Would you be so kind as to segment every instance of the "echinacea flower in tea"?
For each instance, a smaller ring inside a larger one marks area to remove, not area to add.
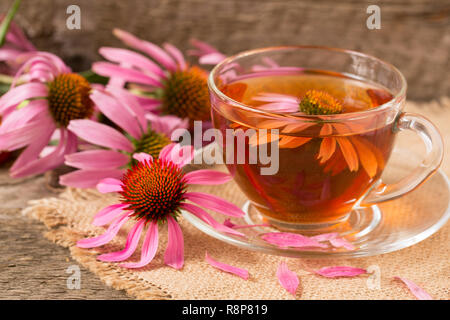
[[[353,130],[350,124],[330,122],[318,123],[307,121],[299,124],[286,124],[281,133],[299,133],[304,130],[313,126],[321,126],[320,132],[321,140],[320,148],[317,157],[318,162],[325,166],[324,171],[327,172],[331,171],[334,176],[347,167],[351,172],[358,171],[360,164],[371,179],[379,172],[377,157],[375,153],[362,138],[355,135],[347,137]],[[302,114],[307,115],[325,115],[340,114],[343,109],[341,102],[327,92],[315,90],[308,90],[302,98],[287,95],[267,93],[260,94],[252,99],[262,102],[268,102],[257,106],[258,109],[290,114],[296,114],[301,118]],[[280,134],[280,148],[298,147],[309,142],[313,139],[309,137],[296,137]],[[336,165],[339,161],[336,158],[344,158],[346,166]],[[272,125],[279,125],[274,123],[272,121]],[[270,121],[266,125],[270,126]]]

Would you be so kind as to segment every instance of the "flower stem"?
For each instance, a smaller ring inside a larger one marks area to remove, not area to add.
[[[15,0],[13,4],[9,10],[1,25],[0,26],[0,47],[2,47],[5,42],[7,32],[8,32],[11,23],[16,13],[17,12],[21,2],[21,0]]]

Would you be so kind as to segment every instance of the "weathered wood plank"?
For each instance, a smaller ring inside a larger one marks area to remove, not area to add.
[[[0,168],[0,299],[129,299],[123,291],[118,291],[106,286],[93,274],[72,259],[67,249],[52,243],[43,236],[47,228],[39,222],[24,216],[19,213],[28,200],[57,195],[45,186],[44,177],[40,177],[16,181],[8,178],[5,168]],[[71,274],[65,272],[69,266],[76,266],[80,267],[81,289],[67,289],[67,279]]]
[[[122,28],[156,43],[170,42],[184,49],[188,48],[188,38],[195,37],[208,42],[229,54],[252,48],[276,45],[299,44],[325,45],[357,50],[374,55],[395,65],[405,74],[409,84],[408,98],[414,100],[428,100],[450,94],[450,75],[449,71],[450,51],[450,1],[420,0],[383,1],[361,0],[338,1],[332,0],[287,1],[267,0],[129,0],[75,1],[81,8],[81,30],[67,30],[66,25],[66,7],[74,2],[67,0],[40,0],[38,5],[24,2],[17,18],[18,23],[23,26],[40,49],[51,51],[61,56],[77,70],[89,68],[91,62],[101,59],[96,53],[99,46],[120,46],[120,42],[112,36],[111,32],[114,27]],[[373,3],[381,7],[381,30],[368,30],[366,26],[367,7]],[[0,1],[0,12],[5,11],[10,1]]]

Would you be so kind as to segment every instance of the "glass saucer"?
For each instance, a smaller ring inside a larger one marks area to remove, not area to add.
[[[397,199],[386,202],[367,208],[357,208],[351,212],[346,220],[325,232],[335,232],[354,245],[354,250],[330,247],[326,249],[281,247],[264,241],[261,237],[264,233],[285,231],[270,227],[252,227],[235,229],[246,236],[240,236],[218,231],[194,216],[186,212],[182,212],[183,217],[197,228],[209,235],[227,243],[251,250],[282,256],[305,258],[343,258],[371,256],[390,252],[414,245],[430,236],[442,227],[450,217],[450,183],[443,170],[439,170],[417,189]],[[420,163],[420,155],[404,150],[396,149],[393,154],[383,174],[383,182],[393,182],[403,177]],[[232,218],[231,222],[240,226],[266,223],[248,201],[242,208],[246,214],[243,218]],[[218,222],[224,221],[224,215],[211,213]],[[300,234],[308,236],[315,234],[304,230]]]

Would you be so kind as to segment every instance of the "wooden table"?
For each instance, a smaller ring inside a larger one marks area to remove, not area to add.
[[[72,259],[68,250],[51,242],[44,237],[47,228],[38,221],[22,215],[21,211],[26,205],[29,200],[58,195],[56,191],[52,191],[47,185],[43,176],[25,179],[13,180],[8,177],[7,169],[0,167],[0,299],[129,299],[124,291],[118,291],[105,285],[93,274]],[[80,290],[67,288],[67,279],[71,274],[66,273],[67,268],[72,265],[79,266],[81,273],[81,286]]]
[[[450,94],[450,83],[449,63],[450,55],[450,5],[448,0],[342,0],[338,1],[332,0],[171,0],[104,0],[100,1],[84,0],[71,1],[39,0],[39,6],[23,0],[15,21],[23,27],[37,48],[57,54],[77,72],[90,68],[92,62],[101,60],[97,50],[102,46],[124,47],[112,34],[113,28],[121,28],[157,44],[168,42],[187,52],[190,38],[197,38],[212,44],[227,55],[250,49],[278,45],[302,44],[330,46],[355,50],[373,55],[395,65],[403,72],[408,82],[408,99],[426,101]],[[67,6],[75,3],[80,6],[81,14],[81,30],[73,30],[66,28]],[[378,5],[381,11],[381,29],[368,30],[366,24],[369,15],[366,11],[369,5]],[[0,13],[5,12],[13,0],[1,0]]]

